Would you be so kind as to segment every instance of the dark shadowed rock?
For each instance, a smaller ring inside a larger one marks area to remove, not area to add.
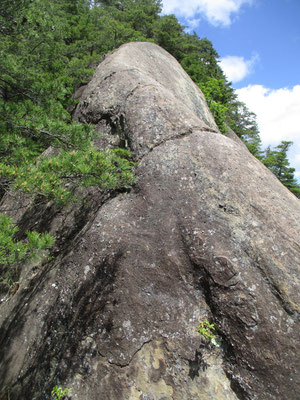
[[[72,399],[84,400],[251,399],[298,399],[300,390],[299,365],[299,273],[300,257],[299,232],[300,202],[242,145],[220,134],[208,110],[202,94],[172,57],[156,45],[149,43],[132,43],[123,46],[103,61],[83,93],[75,114],[77,120],[92,123],[105,132],[98,146],[122,145],[130,148],[139,163],[137,169],[138,183],[131,192],[106,197],[91,190],[86,194],[88,201],[86,206],[71,206],[62,213],[49,204],[45,209],[30,205],[18,215],[23,226],[36,224],[58,234],[57,255],[53,262],[36,267],[32,265],[24,266],[17,293],[1,305],[1,383],[10,387],[13,399],[48,399],[53,385],[72,388]],[[207,319],[215,322],[221,346],[217,347],[207,343],[196,330],[200,322]],[[5,198],[1,206],[2,211],[13,201]]]

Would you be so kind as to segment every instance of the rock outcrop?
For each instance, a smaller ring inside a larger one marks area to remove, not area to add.
[[[300,203],[243,145],[219,133],[200,90],[195,86],[172,56],[152,43],[131,43],[121,47],[104,60],[83,92],[74,116],[79,121],[95,124],[103,134],[97,146],[121,146],[129,148],[137,162],[137,184],[130,192],[104,196],[91,189],[87,194],[85,206],[74,205],[61,212],[50,204],[43,208],[28,201],[28,206],[17,213],[20,223],[26,229],[31,226],[57,233],[58,241],[55,259],[41,266],[27,265],[21,273],[19,291],[0,305],[1,335],[0,375],[3,400],[9,389],[13,399],[49,399],[51,390],[55,384],[72,389],[72,399],[85,400],[175,400],[298,399],[300,391],[299,300],[300,232]],[[215,321],[220,347],[209,344],[197,331],[200,321]],[[5,197],[0,210],[11,208],[12,199]]]

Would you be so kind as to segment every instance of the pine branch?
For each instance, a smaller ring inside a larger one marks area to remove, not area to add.
[[[36,137],[36,133],[40,133],[52,139],[56,139],[58,140],[69,148],[76,148],[76,146],[71,143],[72,142],[67,141],[66,137],[59,135],[54,134],[47,130],[43,129],[33,128],[28,126],[24,126],[18,125],[11,123],[12,127],[28,133],[28,136],[34,138],[32,137]]]
[[[19,87],[19,85],[8,81],[0,77],[0,81],[6,84],[7,86],[3,87],[3,90],[5,87],[9,86],[18,93],[25,97],[26,97],[34,102],[36,102],[36,98],[34,97],[33,97]],[[14,77],[13,79],[15,79]]]

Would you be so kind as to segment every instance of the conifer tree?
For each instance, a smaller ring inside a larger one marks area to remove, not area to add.
[[[5,0],[0,6],[0,28],[2,36],[0,49],[0,196],[7,190],[17,190],[31,194],[47,201],[50,199],[62,205],[72,198],[78,186],[96,186],[102,189],[114,190],[130,186],[134,183],[133,168],[129,153],[123,149],[111,150],[101,153],[92,145],[96,133],[92,126],[73,122],[67,108],[71,105],[71,96],[77,85],[88,80],[92,72],[88,67],[90,63],[99,60],[100,55],[93,52],[94,16],[85,0],[64,0],[60,2],[56,0]],[[0,214],[2,233],[0,239],[0,261],[5,271],[4,279],[9,275],[4,266],[25,261],[22,251],[28,254],[34,246],[38,252],[53,242],[44,235],[40,237],[38,232],[29,232],[23,241],[16,242],[14,235],[18,231],[13,222]],[[45,156],[42,154],[50,145],[54,151]],[[15,247],[23,250],[16,256]]]
[[[289,141],[283,141],[272,150],[270,146],[266,149],[264,153],[263,162],[273,173],[280,181],[298,197],[300,197],[300,187],[297,182],[294,176],[295,169],[291,168],[287,157],[287,153],[293,142]]]

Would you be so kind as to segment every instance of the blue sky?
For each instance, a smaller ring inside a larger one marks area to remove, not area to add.
[[[296,176],[300,182],[300,0],[163,0],[164,12],[168,14],[172,13],[176,15],[181,23],[187,26],[190,31],[195,31],[200,38],[207,37],[213,44],[220,57],[221,65],[228,79],[232,84],[241,100],[247,104],[248,108],[256,113],[260,134],[264,148],[268,145],[275,146],[282,140],[290,140],[294,142],[289,154],[290,165],[296,169]]]

